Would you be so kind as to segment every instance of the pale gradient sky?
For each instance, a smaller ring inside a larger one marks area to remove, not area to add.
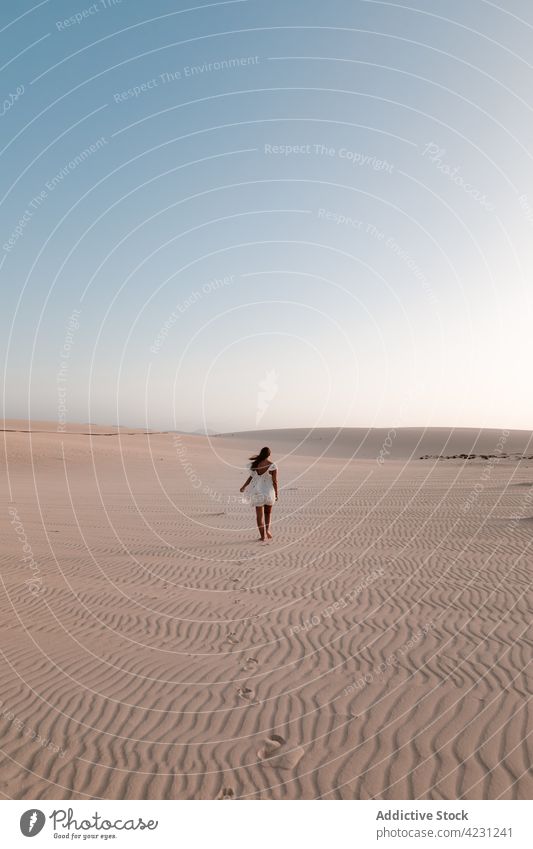
[[[414,5],[353,0],[245,0],[231,3],[46,1],[33,6],[24,1],[1,8],[2,70],[0,252],[2,358],[4,362],[4,414],[9,417],[126,424],[158,428],[236,430],[272,427],[430,425],[531,428],[529,367],[532,360],[533,128],[533,10],[527,0],[507,0],[505,10],[486,0],[420,0]],[[81,161],[68,163],[100,139],[100,145]],[[240,66],[217,68],[214,63],[238,59]]]

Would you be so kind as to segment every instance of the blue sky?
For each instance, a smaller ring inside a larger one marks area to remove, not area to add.
[[[4,362],[4,414],[9,417],[141,425],[159,428],[233,430],[261,427],[432,425],[529,428],[531,423],[527,367],[531,361],[533,183],[532,150],[533,14],[527,2],[441,2],[430,0],[411,7],[394,2],[250,0],[225,3],[61,2],[51,1],[1,10],[2,70],[0,252],[2,358]]]

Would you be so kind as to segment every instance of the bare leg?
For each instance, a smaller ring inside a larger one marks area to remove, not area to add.
[[[270,530],[272,507],[271,505],[265,505],[264,508],[265,522],[265,526],[266,536],[268,539],[272,539],[272,535]]]
[[[263,510],[263,506],[259,507],[256,507],[256,520],[260,535],[260,541],[264,541],[265,535],[264,519]]]

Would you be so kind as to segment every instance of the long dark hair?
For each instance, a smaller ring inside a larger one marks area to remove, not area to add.
[[[253,456],[249,458],[252,462],[250,468],[252,469],[256,469],[260,463],[269,457],[271,453],[270,447],[263,447],[258,454]]]

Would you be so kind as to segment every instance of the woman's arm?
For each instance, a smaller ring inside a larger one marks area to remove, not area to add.
[[[275,492],[276,500],[278,500],[278,487],[277,470],[275,470],[271,472],[273,484]]]
[[[241,494],[249,484],[251,482],[252,478],[250,475],[243,485],[240,489]]]

